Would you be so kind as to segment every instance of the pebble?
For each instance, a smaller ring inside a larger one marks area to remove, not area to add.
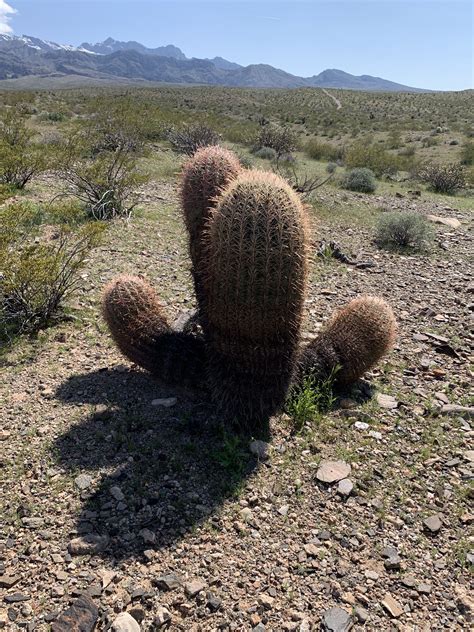
[[[77,488],[81,490],[82,491],[86,489],[91,486],[93,480],[91,476],[85,474],[81,474],[75,478],[74,482]]]
[[[12,587],[20,580],[20,576],[18,576],[0,575],[0,587],[8,589]]]
[[[369,424],[367,422],[357,421],[354,424],[354,426],[357,430],[364,431],[368,429],[369,428]]]
[[[161,406],[167,408],[173,407],[177,402],[177,398],[175,397],[170,397],[168,398],[162,398],[154,399],[152,402],[152,406]]]
[[[162,575],[155,578],[154,583],[160,588],[167,590],[173,590],[177,588],[182,584],[181,580],[177,574],[173,573]]]
[[[51,632],[92,632],[95,628],[98,617],[98,608],[89,596],[83,595],[72,603],[72,605],[63,612],[56,621],[51,624]]]
[[[376,400],[380,407],[389,410],[398,408],[398,402],[393,396],[385,394],[379,393],[376,396]]]
[[[399,618],[404,612],[404,611],[400,604],[390,593],[387,593],[381,603],[385,610],[389,613],[392,618]]]
[[[25,526],[33,529],[42,527],[44,524],[44,519],[39,517],[25,517],[21,519],[24,526]]]
[[[172,617],[170,612],[164,606],[159,606],[156,610],[155,614],[154,625],[159,628],[165,625],[171,621]]]
[[[108,538],[106,535],[102,535],[91,533],[81,537],[75,538],[69,542],[68,548],[70,555],[92,555],[102,551],[105,549],[108,543]]]
[[[339,481],[337,490],[339,494],[346,497],[350,495],[352,491],[354,486],[352,481],[348,478],[346,478]]]
[[[111,630],[114,632],[140,632],[140,626],[136,620],[127,612],[123,612],[119,614],[112,624]]]
[[[416,586],[417,593],[418,592],[422,594],[430,594],[431,592],[431,585],[430,585],[426,583],[421,583]]]
[[[189,598],[193,598],[200,592],[205,589],[206,585],[203,581],[199,580],[192,580],[194,581],[187,582],[184,586],[185,593]]]
[[[358,606],[354,609],[354,613],[357,619],[360,623],[364,623],[368,620],[369,616],[369,615],[368,611],[363,608],[359,606]]]
[[[426,529],[433,534],[438,532],[441,528],[442,527],[442,523],[438,515],[432,515],[423,520],[423,524]]]
[[[353,621],[351,615],[345,610],[339,607],[334,607],[324,612],[323,617],[323,629],[329,632],[347,632],[353,627]]]
[[[246,522],[250,521],[252,517],[252,511],[250,508],[246,507],[240,511],[240,515],[242,519]]]
[[[348,477],[351,471],[351,466],[343,461],[336,461],[322,460],[316,474],[318,480],[325,483],[330,483],[337,482]]]
[[[112,486],[109,491],[113,498],[119,502],[120,502],[124,501],[125,497],[120,487],[116,486]]]
[[[266,461],[269,459],[269,443],[261,440],[255,440],[250,442],[249,447],[250,452],[256,456],[259,460]]]
[[[265,609],[263,610],[271,610],[273,606],[274,600],[274,598],[269,595],[265,594],[263,594],[259,596],[258,601],[260,605]]]
[[[6,595],[4,599],[7,603],[18,603],[26,601],[27,601],[32,598],[31,597],[24,593],[18,592],[10,595]]]
[[[144,543],[151,544],[155,543],[156,539],[156,537],[155,533],[148,529],[144,528],[139,533],[139,534],[142,538],[144,542]]]
[[[474,407],[469,407],[457,405],[450,404],[442,405],[441,412],[442,414],[459,416],[463,417],[474,418]]]

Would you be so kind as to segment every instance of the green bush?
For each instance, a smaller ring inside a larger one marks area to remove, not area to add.
[[[341,178],[340,184],[342,188],[353,191],[367,193],[371,193],[375,191],[377,186],[376,180],[373,172],[367,168],[354,168],[344,174]]]
[[[275,124],[269,124],[261,126],[261,127],[254,144],[254,153],[262,148],[271,148],[276,152],[277,158],[285,154],[290,154],[297,149],[298,145],[296,134],[288,127],[281,127]]]
[[[32,178],[47,167],[46,150],[32,141],[32,132],[28,130],[24,121],[14,110],[7,110],[0,119],[0,184],[10,185],[18,189],[23,189]]]
[[[333,162],[329,162],[326,167],[326,169],[327,173],[332,174],[336,171],[338,166],[337,164]]]
[[[255,156],[262,159],[272,160],[276,159],[277,155],[277,153],[274,148],[264,146],[259,149],[257,149],[254,153]]]
[[[100,223],[85,224],[78,228],[66,220],[48,231],[41,226],[42,212],[25,203],[15,203],[0,208],[0,337],[8,340],[19,334],[38,330],[60,315],[63,301],[77,286],[79,279],[78,272],[85,264],[91,249],[98,245],[103,228]]]
[[[179,130],[172,128],[168,134],[168,140],[176,151],[191,156],[200,148],[208,146],[218,145],[220,141],[220,136],[212,129],[205,125],[200,125],[190,126],[188,125]]]
[[[336,161],[342,159],[344,151],[342,147],[338,147],[329,143],[325,143],[317,140],[318,139],[311,139],[306,144],[304,148],[306,154],[311,158],[315,160],[321,160]]]
[[[424,249],[432,241],[434,234],[433,228],[426,218],[416,213],[406,212],[389,212],[382,215],[379,219],[376,231],[376,241],[379,246],[390,249],[408,250],[418,251]]]
[[[470,141],[466,142],[462,148],[461,159],[461,164],[469,166],[474,164],[474,142]]]
[[[432,190],[438,193],[455,194],[457,190],[464,188],[466,183],[464,170],[461,164],[453,163],[443,165],[439,164],[427,163],[418,169],[418,178],[427,185]]]
[[[371,169],[378,178],[385,175],[395,175],[399,169],[407,168],[407,163],[398,156],[387,152],[382,146],[364,141],[358,141],[349,146],[345,152],[344,157],[344,164],[348,169],[365,167]]]

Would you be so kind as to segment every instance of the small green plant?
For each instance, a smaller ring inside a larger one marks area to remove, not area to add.
[[[254,144],[254,152],[255,152],[263,148],[272,148],[276,153],[277,159],[285,154],[290,154],[297,149],[298,144],[296,134],[288,127],[283,127],[273,124],[269,124],[261,126],[261,127]]]
[[[338,166],[337,164],[333,162],[329,162],[326,167],[326,171],[328,174],[332,174],[336,172]]]
[[[334,161],[342,159],[343,155],[343,148],[328,143],[322,142],[316,139],[311,139],[306,144],[304,148],[306,154],[311,158],[315,160],[327,160]]]
[[[464,144],[462,149],[461,158],[461,164],[469,166],[474,164],[474,142],[469,141]]]
[[[259,158],[269,160],[275,160],[277,156],[277,153],[275,149],[271,147],[263,146],[255,151],[254,153],[257,158]]]
[[[394,212],[389,213],[384,213],[379,219],[376,231],[376,241],[379,246],[390,249],[420,251],[427,247],[433,239],[434,232],[429,222],[422,216],[416,213],[404,212],[400,213]]]
[[[385,150],[383,146],[369,142],[365,141],[357,141],[348,147],[344,155],[344,163],[347,169],[358,168],[369,168],[378,177],[386,175],[394,175],[401,169],[409,166],[404,159]]]
[[[45,169],[47,164],[46,151],[32,141],[33,133],[26,126],[24,121],[14,109],[6,112],[0,119],[0,184],[9,185],[17,189],[23,189],[33,177]]]
[[[342,188],[353,191],[367,193],[373,193],[376,189],[377,185],[374,173],[369,168],[354,168],[344,174],[341,178],[340,183]]]
[[[311,424],[317,422],[323,414],[332,408],[336,400],[334,393],[334,386],[338,368],[337,366],[325,380],[318,380],[311,374],[307,375],[299,386],[293,388],[287,400],[286,412],[292,419],[295,432],[301,432],[307,423]]]

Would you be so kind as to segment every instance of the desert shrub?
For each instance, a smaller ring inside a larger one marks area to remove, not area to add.
[[[87,214],[91,217],[98,220],[107,220],[117,218],[129,218],[138,201],[137,188],[148,180],[148,176],[139,172],[136,159],[122,147],[112,152],[103,152],[93,159],[72,155],[67,156],[59,173],[67,188],[65,192],[80,201],[85,207]]]
[[[401,132],[398,130],[392,130],[389,135],[387,141],[387,148],[390,149],[398,149],[403,146],[403,140],[402,142]]]
[[[438,193],[455,194],[457,190],[464,188],[465,184],[465,176],[463,166],[457,163],[445,164],[438,164],[428,163],[421,166],[418,170],[417,174],[419,179],[426,184],[432,190]]]
[[[381,214],[376,230],[376,241],[379,246],[386,248],[390,248],[402,250],[409,249],[416,251],[421,250],[427,246],[433,238],[434,232],[428,220],[424,217],[416,213],[406,212],[399,213],[395,212]]]
[[[221,137],[212,129],[205,125],[198,125],[192,126],[188,125],[179,130],[172,128],[168,133],[168,139],[175,151],[191,156],[200,148],[208,146],[218,145]]]
[[[474,165],[474,142],[470,141],[466,142],[462,148],[461,159],[461,164],[466,165]]]
[[[367,168],[354,168],[344,174],[341,178],[340,184],[343,189],[366,193],[371,193],[375,191],[377,186],[376,180],[373,171]]]
[[[422,139],[422,146],[423,148],[427,148],[439,145],[439,138],[433,136],[429,136]]]
[[[248,169],[252,169],[254,166],[253,160],[247,155],[243,154],[239,154],[238,157],[240,163],[243,168]]]
[[[285,154],[290,154],[297,149],[298,145],[297,138],[294,132],[288,127],[282,127],[275,124],[268,124],[261,127],[255,140],[254,147],[255,152],[265,147],[273,149],[276,152],[277,158]]]
[[[311,374],[305,377],[301,385],[293,387],[290,391],[286,404],[286,412],[292,419],[293,427],[296,432],[301,432],[307,424],[314,424],[321,420],[322,415],[332,408],[336,400],[334,393],[334,386],[335,380],[339,367],[336,367],[331,373],[329,377],[324,380],[318,380]]]
[[[276,150],[270,147],[268,147],[264,146],[256,150],[254,153],[255,156],[262,159],[272,160],[276,159],[277,155],[277,154]]]
[[[8,340],[21,333],[35,331],[45,326],[60,315],[63,301],[75,288],[79,280],[78,272],[83,267],[92,248],[98,245],[103,227],[97,223],[81,225],[78,229],[68,221],[53,227],[49,234],[40,223],[42,213],[30,205],[23,203],[15,203],[0,208],[0,337]]]
[[[315,160],[324,160],[335,161],[341,159],[343,155],[343,148],[331,144],[322,142],[315,139],[311,139],[306,144],[304,148],[306,154],[311,158]]]
[[[385,175],[395,175],[397,171],[405,166],[399,157],[386,151],[383,146],[364,141],[358,141],[349,146],[345,152],[344,157],[344,164],[348,169],[365,167],[372,170],[374,174],[378,177]]]
[[[338,166],[337,164],[333,162],[329,162],[326,167],[326,169],[327,173],[332,174],[336,171]]]
[[[32,132],[28,130],[22,118],[15,111],[11,110],[5,112],[0,119],[0,184],[10,185],[18,189],[23,189],[32,178],[46,168],[46,151],[32,141]]]

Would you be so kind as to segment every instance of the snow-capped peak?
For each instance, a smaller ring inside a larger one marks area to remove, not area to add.
[[[66,51],[81,52],[97,55],[98,54],[83,47],[75,47],[71,45],[64,45],[30,36],[25,35],[19,36],[8,34],[0,34],[0,41],[15,43],[19,45],[24,45],[32,49],[45,52],[62,50]]]

